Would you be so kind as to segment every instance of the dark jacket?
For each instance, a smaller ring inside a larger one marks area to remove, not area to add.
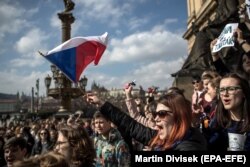
[[[233,133],[244,134],[239,132],[236,127],[240,127],[242,122],[232,121],[230,127],[226,128],[223,128],[219,127],[215,117],[211,120],[209,127],[210,126],[209,130],[208,132],[207,130],[205,135],[207,136],[208,144],[209,151],[227,151],[229,144],[228,133]],[[244,145],[244,150],[246,151],[250,151],[250,131],[249,131],[245,133],[246,137],[246,141]]]
[[[148,145],[151,139],[155,137],[157,134],[157,130],[153,130],[150,128],[144,126],[136,121],[128,115],[116,107],[111,104],[107,102],[100,108],[100,112],[112,121],[118,128],[121,134],[122,132],[124,137],[125,136],[129,136],[140,142],[145,145]],[[198,130],[194,129],[191,128],[184,139],[182,141],[178,141],[174,147],[173,146],[173,150],[183,151],[202,150],[206,150],[206,141],[204,137]]]
[[[55,144],[50,141],[47,142],[44,146],[44,150],[42,150],[42,145],[41,141],[38,141],[38,143],[37,141],[33,147],[31,155],[33,156],[35,155],[39,155],[47,152],[52,150],[54,145]]]
[[[215,68],[218,73],[222,76],[227,75],[225,74],[230,73],[230,71],[223,62],[221,58],[219,58],[219,59],[213,62]]]
[[[240,60],[238,63],[236,66],[237,66],[235,70],[229,70],[227,66],[226,65],[220,57],[219,59],[213,62],[214,66],[216,70],[219,74],[221,76],[223,76],[229,73],[236,73],[241,77],[247,80],[250,86],[250,77],[249,73],[245,72],[242,68],[244,67],[242,67],[242,63]],[[242,57],[244,55],[240,54],[239,53],[238,57]],[[245,54],[249,55],[247,56],[249,57],[250,52]],[[249,42],[250,44],[250,41]]]

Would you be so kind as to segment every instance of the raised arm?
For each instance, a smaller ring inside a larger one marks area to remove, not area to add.
[[[129,85],[129,86],[125,88],[126,100],[127,101],[125,101],[130,115],[133,119],[142,124],[153,129],[154,129],[155,125],[155,122],[152,120],[145,117],[141,115],[137,109],[137,105],[135,101],[135,98],[134,100],[131,93],[133,88],[132,85]]]
[[[214,65],[217,72],[222,76],[230,72],[229,70],[223,62],[219,55],[219,52],[217,52],[213,53],[212,50],[217,41],[217,38],[213,40],[210,44],[210,49],[213,62]]]
[[[116,125],[120,132],[124,134],[124,136],[129,136],[140,142],[145,145],[149,145],[148,144],[152,137],[154,137],[157,133],[157,131],[147,127],[139,123],[132,118],[124,112],[123,112],[118,108],[112,105],[111,103],[100,100],[97,96],[92,94],[88,94],[87,99],[90,103],[98,105],[100,108],[100,112],[108,118]]]
[[[250,44],[248,43],[247,42],[243,37],[243,33],[242,32],[238,27],[235,32],[237,34],[236,37],[238,38],[236,38],[239,45],[245,52],[245,53],[249,53],[250,51]]]

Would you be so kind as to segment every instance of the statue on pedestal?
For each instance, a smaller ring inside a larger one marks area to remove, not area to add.
[[[73,10],[75,5],[75,3],[71,0],[64,0],[65,9],[64,12],[69,12]]]

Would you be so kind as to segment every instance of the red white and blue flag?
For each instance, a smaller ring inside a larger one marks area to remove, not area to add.
[[[77,37],[72,38],[58,46],[50,51],[45,55],[43,55],[46,59],[59,68],[70,80],[74,82],[78,82],[83,71],[93,60],[95,65],[97,65],[107,46],[108,40],[108,34],[107,32],[100,36]]]

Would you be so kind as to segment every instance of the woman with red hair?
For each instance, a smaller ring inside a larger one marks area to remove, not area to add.
[[[192,113],[190,103],[188,103],[184,96],[176,93],[171,93],[163,96],[159,99],[156,110],[155,114],[156,130],[145,126],[139,123],[122,111],[108,102],[105,102],[101,100],[95,95],[91,93],[87,95],[87,100],[91,103],[100,106],[100,112],[112,121],[117,127],[124,136],[129,136],[140,142],[145,145],[149,145],[153,150],[157,151],[174,150],[183,151],[202,150],[206,150],[206,141],[203,135],[198,130],[191,127]]]

